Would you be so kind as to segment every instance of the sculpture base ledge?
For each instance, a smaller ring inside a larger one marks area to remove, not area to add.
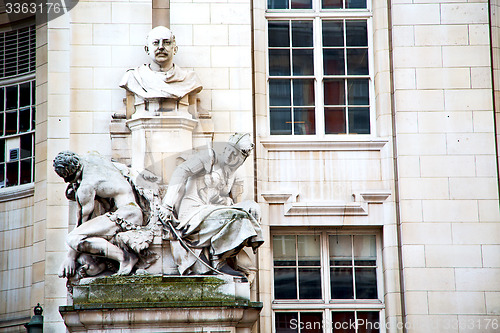
[[[119,303],[77,305],[71,306],[61,306],[60,311],[69,332],[107,332],[111,331],[132,332],[174,332],[193,333],[197,332],[238,333],[250,333],[252,327],[256,322],[262,307],[262,303],[246,302],[226,302],[211,305],[207,304],[200,305],[168,302],[166,303],[137,304],[131,303],[127,304]]]
[[[106,332],[112,329],[121,329],[128,332],[160,331],[175,332],[211,332],[238,333],[249,332],[256,321],[262,308],[262,303],[250,301],[250,284],[229,276],[190,276],[134,275],[132,276],[114,276],[82,279],[79,284],[73,286],[73,305],[60,307],[59,310],[70,332]]]

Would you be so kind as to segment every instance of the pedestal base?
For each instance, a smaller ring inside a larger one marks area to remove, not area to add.
[[[121,330],[121,332],[174,332],[193,333],[197,332],[238,333],[250,332],[259,315],[263,304],[249,301],[250,288],[248,283],[240,282],[228,276],[195,276],[191,277],[171,276],[136,276],[126,277],[111,276],[113,277],[83,279],[73,289],[73,306],[60,306],[60,312],[70,332],[107,332],[111,330]]]

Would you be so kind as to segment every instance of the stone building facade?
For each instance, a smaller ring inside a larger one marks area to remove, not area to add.
[[[214,142],[224,141],[234,132],[252,132],[257,148],[245,166],[246,198],[258,201],[263,211],[262,227],[266,241],[257,255],[258,276],[252,287],[252,299],[264,303],[254,332],[329,332],[345,322],[381,323],[380,332],[497,332],[500,318],[500,246],[498,112],[500,77],[500,21],[497,1],[363,0],[237,0],[80,0],[72,10],[45,23],[29,15],[13,22],[1,7],[0,28],[2,45],[21,45],[26,35],[36,38],[36,63],[18,72],[3,71],[0,80],[1,107],[0,217],[0,331],[23,331],[37,302],[44,307],[44,327],[47,332],[65,332],[58,306],[68,305],[66,281],[56,276],[66,251],[64,243],[74,212],[64,196],[66,186],[52,170],[52,159],[61,150],[94,151],[113,157],[109,127],[112,113],[125,113],[124,92],[118,85],[125,70],[149,61],[143,50],[146,35],[153,25],[168,25],[175,34],[178,47],[176,63],[197,73],[205,88],[198,94],[198,108],[211,113],[214,126]],[[7,67],[7,48],[0,50],[0,65]],[[308,330],[304,325],[322,322],[324,329]],[[359,325],[356,332],[369,332],[365,326]]]

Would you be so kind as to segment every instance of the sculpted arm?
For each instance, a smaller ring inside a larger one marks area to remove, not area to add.
[[[212,160],[208,155],[205,157],[203,153],[200,153],[193,156],[178,166],[173,173],[170,180],[167,191],[162,203],[165,207],[173,208],[182,198],[186,184],[189,178],[193,176],[201,173],[205,171],[205,166],[207,162]]]
[[[94,209],[94,201],[96,193],[95,188],[91,186],[85,184],[81,184],[76,194],[76,197],[79,208],[78,213],[79,213],[78,220],[78,225],[87,221],[92,213]]]

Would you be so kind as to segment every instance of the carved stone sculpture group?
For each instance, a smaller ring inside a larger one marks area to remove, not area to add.
[[[76,226],[68,235],[66,240],[68,251],[58,275],[71,279],[108,274],[127,275],[140,272],[145,273],[152,264],[160,260],[162,253],[155,253],[151,246],[158,235],[170,249],[170,261],[174,262],[180,275],[199,274],[225,274],[244,277],[248,271],[242,262],[238,262],[237,255],[246,247],[256,250],[263,242],[258,204],[252,201],[240,202],[243,186],[243,182],[236,172],[243,164],[253,149],[252,137],[247,133],[235,133],[219,152],[209,146],[196,152],[175,168],[167,185],[160,182],[156,176],[146,170],[136,170],[132,167],[111,160],[96,153],[78,154],[68,151],[61,152],[54,158],[54,171],[67,182],[66,197],[76,203]],[[137,104],[146,104],[161,100],[177,102],[186,96],[195,94],[203,88],[194,72],[184,70],[173,63],[173,56],[177,51],[175,37],[170,30],[164,27],[157,27],[149,33],[145,50],[154,62],[128,71],[119,85],[133,95]]]

